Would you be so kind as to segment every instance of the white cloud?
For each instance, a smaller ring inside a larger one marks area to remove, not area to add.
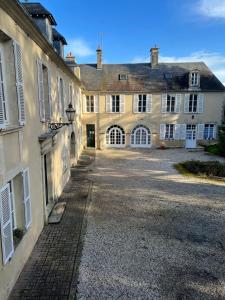
[[[196,7],[198,13],[204,16],[212,18],[225,18],[225,0],[199,0]]]
[[[77,38],[79,39],[75,39],[68,41],[68,47],[67,45],[66,49],[69,53],[70,50],[75,56],[79,58],[79,57],[83,58],[84,57],[88,57],[94,55],[95,52],[90,47],[82,38]]]
[[[225,86],[225,55],[224,55],[220,53],[203,51],[204,50],[196,52],[189,54],[191,55],[181,57],[169,56],[160,56],[159,60],[161,61],[159,62],[195,62],[202,61],[206,63],[206,64],[214,73],[224,84]],[[135,57],[132,61],[133,63],[144,62],[149,62],[151,58],[141,57]]]

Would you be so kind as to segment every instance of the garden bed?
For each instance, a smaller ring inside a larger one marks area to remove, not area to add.
[[[178,171],[184,175],[195,175],[195,176],[220,180],[225,180],[225,164],[217,161],[200,161],[190,160],[192,161],[187,161],[180,163],[174,165],[174,166]]]

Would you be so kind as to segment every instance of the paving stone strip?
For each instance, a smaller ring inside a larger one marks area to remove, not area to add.
[[[76,290],[76,274],[79,263],[79,248],[82,225],[86,209],[87,201],[91,191],[91,182],[88,178],[88,169],[82,168],[73,168],[71,174],[71,178],[64,190],[60,200],[67,203],[66,209],[60,223],[51,225],[45,226],[32,253],[19,278],[9,298],[10,300],[21,299],[70,299],[74,299]]]

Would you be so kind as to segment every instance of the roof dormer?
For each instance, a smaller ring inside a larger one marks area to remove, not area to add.
[[[189,74],[189,88],[200,88],[200,74],[199,70],[195,69],[196,70],[192,70]]]

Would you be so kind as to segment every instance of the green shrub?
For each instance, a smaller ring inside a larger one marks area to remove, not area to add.
[[[209,176],[225,177],[225,164],[221,163],[217,161],[205,161],[207,162],[201,161],[197,161],[191,160],[193,161],[186,161],[180,164],[183,168],[192,173],[195,174],[202,176]]]
[[[219,128],[218,134],[219,142],[219,148],[220,152],[224,157],[225,155],[225,120],[222,125]]]

